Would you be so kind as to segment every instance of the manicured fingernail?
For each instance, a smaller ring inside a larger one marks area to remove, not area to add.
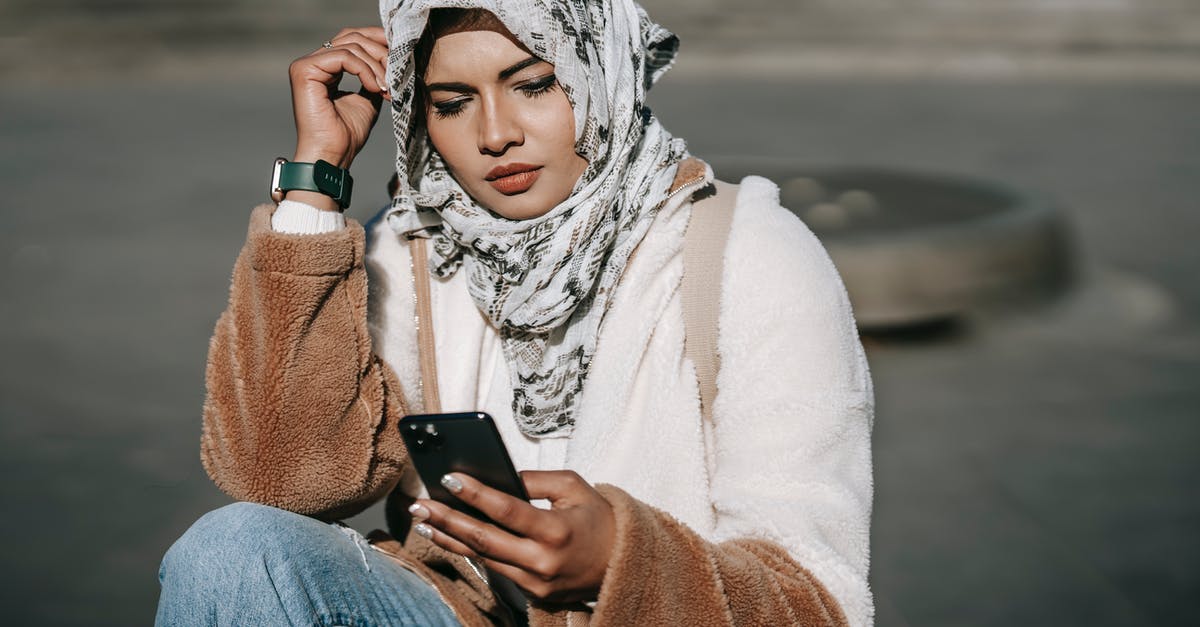
[[[424,523],[420,523],[414,526],[414,532],[423,538],[427,539],[431,539],[433,534],[433,528],[428,525]]]
[[[425,507],[419,503],[414,503],[407,509],[414,519],[421,521],[428,519],[430,516],[430,511]]]
[[[387,85],[381,81],[380,80],[377,84],[384,93],[388,93],[389,89]]]
[[[440,479],[440,484],[452,493],[456,494],[462,491],[464,485],[458,479],[450,475],[445,475]]]

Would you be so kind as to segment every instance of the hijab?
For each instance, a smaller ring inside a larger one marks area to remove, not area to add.
[[[470,296],[499,333],[513,388],[513,415],[523,433],[531,437],[566,437],[575,425],[574,413],[596,348],[601,325],[624,267],[667,197],[679,163],[687,154],[685,142],[669,135],[644,104],[647,91],[673,62],[679,39],[652,21],[634,0],[381,0],[381,16],[389,44],[388,74],[392,95],[392,122],[398,148],[396,167],[399,183],[386,219],[401,236],[431,238],[431,272],[442,279],[466,271]],[[554,65],[557,78],[573,109],[577,151],[589,163],[569,197],[540,217],[508,220],[480,206],[458,185],[416,121],[417,91],[413,52],[433,8],[479,8],[492,12],[531,53]]]

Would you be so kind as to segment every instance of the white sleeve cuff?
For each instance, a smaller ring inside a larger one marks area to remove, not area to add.
[[[272,229],[277,232],[293,234],[315,234],[339,230],[345,227],[345,218],[341,212],[324,211],[305,203],[289,200],[283,200],[279,204],[272,216],[271,223]]]

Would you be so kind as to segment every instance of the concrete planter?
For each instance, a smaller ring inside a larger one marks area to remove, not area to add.
[[[748,172],[766,176],[780,185],[782,203],[805,221],[826,246],[847,287],[860,328],[868,331],[939,322],[976,309],[1027,303],[1055,295],[1068,283],[1072,263],[1067,226],[1060,212],[1042,196],[990,181],[938,175],[854,168],[801,171],[774,163],[743,160],[713,160],[718,178],[735,181]]]

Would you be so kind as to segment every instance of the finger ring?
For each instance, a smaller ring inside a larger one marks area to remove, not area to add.
[[[322,47],[328,49],[332,48],[333,47],[332,43],[328,40],[327,40],[322,43]]]

